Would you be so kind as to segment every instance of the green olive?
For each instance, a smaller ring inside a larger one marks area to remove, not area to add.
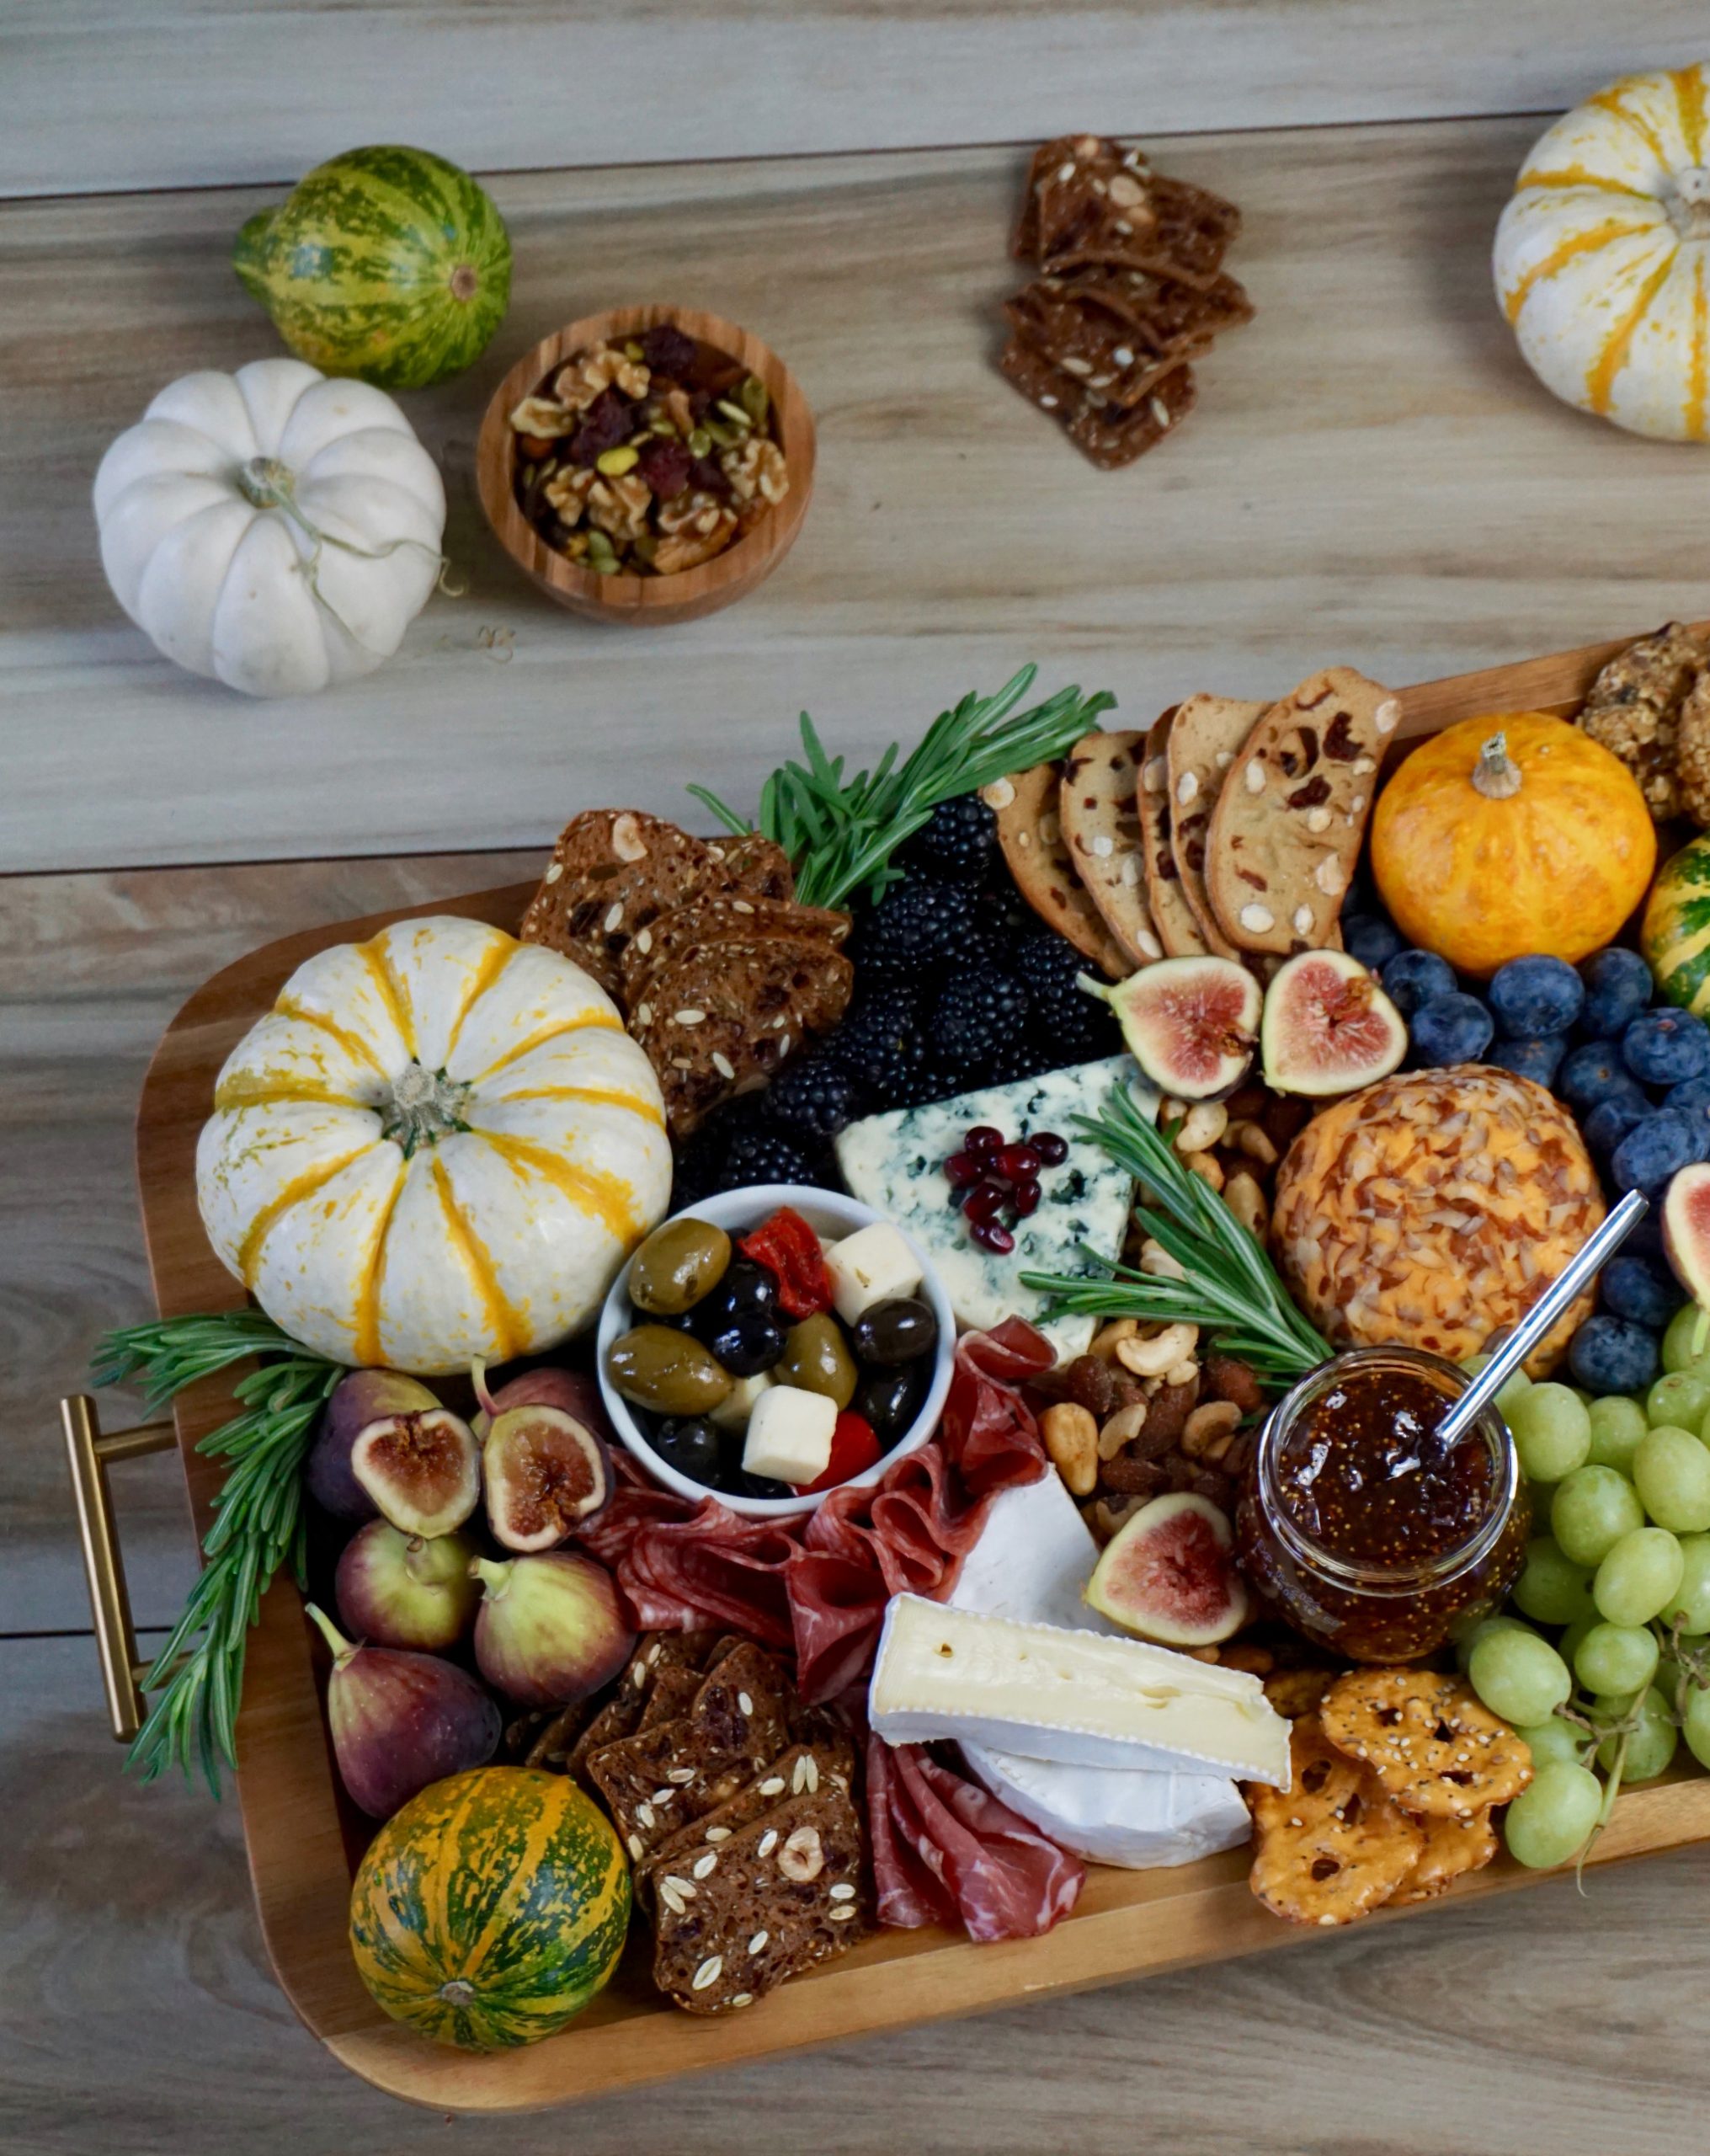
[[[791,1327],[786,1334],[784,1354],[772,1373],[779,1382],[831,1398],[839,1412],[847,1407],[855,1390],[858,1375],[855,1360],[836,1320],[827,1313],[816,1313]]]
[[[730,1262],[732,1245],[725,1230],[704,1220],[685,1217],[660,1226],[642,1242],[633,1260],[629,1281],[630,1299],[638,1310],[660,1315],[678,1315],[699,1302],[722,1278]]]
[[[732,1389],[732,1379],[703,1344],[689,1333],[661,1325],[642,1325],[624,1334],[610,1350],[609,1371],[615,1386],[628,1401],[670,1417],[697,1417],[719,1404]]]

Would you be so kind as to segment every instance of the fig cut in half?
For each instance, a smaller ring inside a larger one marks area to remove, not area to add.
[[[1130,1518],[1104,1550],[1083,1594],[1089,1605],[1126,1630],[1151,1641],[1185,1648],[1212,1645],[1232,1636],[1247,1620],[1250,1606],[1248,1591],[1236,1566],[1231,1524],[1215,1503],[1196,1493],[1181,1492],[1158,1497]]]
[[[1258,983],[1244,967],[1228,958],[1206,957],[1167,958],[1146,966],[1111,988],[1093,990],[1108,1001],[1120,1022],[1125,1042],[1146,1077],[1168,1096],[1194,1102],[1216,1099],[1237,1087],[1250,1068],[1260,1021],[1261,997]]]
[[[505,1550],[531,1555],[551,1549],[604,1509],[613,1492],[613,1475],[603,1409],[593,1382],[570,1372],[546,1367],[514,1380],[495,1395],[487,1386],[484,1366],[477,1360],[471,1372],[480,1408],[472,1425],[482,1443],[482,1466],[488,1524],[494,1538]]]
[[[1662,1235],[1666,1257],[1682,1288],[1706,1310],[1710,1310],[1710,1164],[1692,1164],[1676,1171],[1668,1187],[1662,1209]]]
[[[386,1520],[406,1534],[433,1539],[451,1533],[471,1516],[480,1496],[479,1451],[471,1429],[448,1409],[436,1408],[392,1413],[369,1423],[357,1436],[350,1451],[350,1472]]]
[[[1276,1092],[1314,1097],[1347,1095],[1398,1070],[1407,1052],[1409,1038],[1401,1014],[1367,969],[1347,953],[1325,950],[1302,953],[1287,961],[1277,972],[1265,995],[1261,1033],[1263,1075],[1267,1085]]]
[[[356,1481],[350,1470],[350,1457],[355,1438],[375,1421],[397,1413],[438,1407],[438,1396],[416,1380],[388,1369],[371,1368],[354,1370],[338,1382],[327,1401],[306,1469],[306,1485],[312,1497],[334,1517],[349,1521],[371,1521],[377,1510],[371,1497]]]

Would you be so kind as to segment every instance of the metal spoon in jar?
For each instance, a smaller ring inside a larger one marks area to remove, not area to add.
[[[1491,1353],[1488,1364],[1456,1401],[1434,1433],[1436,1447],[1446,1454],[1469,1431],[1510,1376],[1548,1334],[1649,1210],[1648,1199],[1636,1189],[1627,1194],[1550,1284],[1524,1317]]]

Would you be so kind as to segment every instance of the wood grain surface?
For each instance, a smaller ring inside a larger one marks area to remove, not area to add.
[[[810,707],[834,746],[868,752],[1035,658],[1045,686],[1109,686],[1143,721],[1191,689],[1271,693],[1332,657],[1410,681],[1702,611],[1702,450],[1638,440],[1556,404],[1525,371],[1490,296],[1489,235],[1535,123],[1510,120],[1205,138],[1159,146],[1164,167],[1229,192],[1248,215],[1233,261],[1260,310],[1204,364],[1200,408],[1180,435],[1125,472],[1096,473],[993,371],[996,301],[1019,280],[1004,247],[1024,161],[1018,152],[963,152],[508,178],[497,189],[518,242],[516,297],[500,339],[469,376],[408,401],[449,474],[450,551],[469,593],[431,602],[396,659],[360,685],[317,698],[258,706],[158,660],[116,609],[99,572],[86,490],[102,446],[168,378],[277,349],[226,263],[230,237],[254,193],[19,204],[0,210],[0,380],[9,420],[0,437],[0,867],[44,869],[539,843],[578,806],[617,801],[680,813],[684,778],[697,771],[746,804]],[[798,546],[759,591],[710,621],[633,636],[573,621],[531,590],[486,532],[471,494],[472,441],[487,394],[519,353],[576,314],[650,296],[711,308],[761,335],[794,369],[819,422],[818,484]]]
[[[8,85],[7,127],[0,132],[0,194],[34,195],[296,179],[315,161],[361,141],[419,141],[479,170],[1020,140],[1079,128],[1170,132],[1564,108],[1617,73],[1701,58],[1705,24],[1696,0],[1650,0],[1622,8],[1585,0],[278,0],[238,8],[214,0],[13,0],[0,20],[0,77]]]

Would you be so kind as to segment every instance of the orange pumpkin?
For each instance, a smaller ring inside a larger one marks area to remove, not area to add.
[[[1646,894],[1656,860],[1656,832],[1637,782],[1615,755],[1568,723],[1536,712],[1475,716],[1429,738],[1399,766],[1377,803],[1372,832],[1372,859],[1379,889],[1398,930],[1411,943],[1440,953],[1459,970],[1484,978],[1515,957],[1547,953],[1574,963],[1611,941]]]

